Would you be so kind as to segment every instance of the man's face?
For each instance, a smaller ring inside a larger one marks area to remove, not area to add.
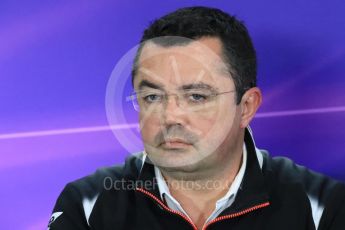
[[[138,63],[138,70],[134,80],[134,88],[137,93],[140,110],[140,129],[146,152],[154,164],[163,168],[172,168],[182,170],[197,170],[201,168],[214,167],[222,163],[239,143],[240,121],[240,110],[235,101],[236,95],[234,83],[222,59],[221,43],[219,39],[208,37],[193,41],[185,45],[180,45],[165,47],[149,42],[144,45]]]

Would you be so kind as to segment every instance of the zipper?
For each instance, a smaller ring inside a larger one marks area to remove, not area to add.
[[[147,191],[141,188],[136,188],[136,190],[141,192],[153,199],[160,204],[163,208],[169,212],[177,215],[181,217],[185,220],[192,226],[194,230],[198,230],[195,224],[186,216],[182,213],[175,210],[171,209],[168,207],[159,199],[154,195]]]
[[[215,223],[226,219],[230,219],[238,217],[249,213],[262,208],[266,207],[270,205],[270,202],[264,202],[266,203],[259,204],[249,208],[242,211],[227,215],[218,217],[207,223],[202,229],[202,230],[206,230],[210,225]],[[185,220],[192,226],[194,230],[198,230],[198,229],[194,223],[186,216],[182,213],[175,210],[171,209],[164,204],[161,200],[151,193],[141,188],[136,188],[136,190],[141,192],[148,196],[157,202],[167,211],[181,217]]]
[[[202,229],[202,230],[206,230],[208,226],[215,223],[226,219],[230,219],[238,217],[254,211],[268,206],[270,205],[270,202],[264,202],[266,203],[259,204],[255,206],[249,208],[239,212],[223,216],[218,217],[207,223]]]

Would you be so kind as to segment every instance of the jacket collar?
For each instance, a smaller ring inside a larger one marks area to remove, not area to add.
[[[225,212],[230,212],[239,211],[256,205],[262,203],[267,202],[269,198],[268,194],[268,190],[267,183],[264,176],[258,160],[256,149],[250,130],[247,128],[245,131],[245,136],[244,140],[246,145],[247,151],[247,164],[245,174],[243,179],[235,201],[231,207]]]
[[[156,180],[154,169],[154,165],[151,160],[147,157],[145,153],[143,153],[142,156],[142,160],[143,160],[141,168],[139,175],[137,179],[138,183],[137,184],[137,188],[141,188],[146,190],[153,194],[156,197],[160,199],[160,193],[159,191],[157,179]]]

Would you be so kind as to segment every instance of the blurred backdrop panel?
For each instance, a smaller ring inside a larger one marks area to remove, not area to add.
[[[137,114],[127,101],[117,103],[113,109],[124,115],[125,121],[109,123],[106,110],[106,92],[111,74],[118,62],[137,44],[144,29],[152,20],[179,7],[197,5],[218,7],[243,19],[251,34],[258,53],[258,81],[264,95],[263,105],[252,124],[257,146],[270,151],[272,155],[284,155],[299,163],[345,182],[345,92],[345,3],[339,0],[327,1],[312,0],[300,1],[296,0],[284,1],[267,0],[259,1],[204,1],[200,0],[136,1],[103,0],[95,1],[80,0],[40,1],[1,0],[0,5],[0,217],[0,229],[45,229],[57,197],[66,183],[91,173],[97,168],[122,162],[136,148],[140,149],[140,142],[132,150],[121,139],[136,132]],[[125,80],[123,87],[113,87],[117,94],[125,97],[131,90],[130,81]],[[120,77],[129,78],[128,73]]]

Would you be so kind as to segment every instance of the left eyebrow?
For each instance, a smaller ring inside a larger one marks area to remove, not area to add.
[[[184,85],[180,87],[179,86],[179,90],[184,90],[201,89],[206,89],[212,91],[218,91],[212,86],[201,82],[199,83],[195,83]]]

